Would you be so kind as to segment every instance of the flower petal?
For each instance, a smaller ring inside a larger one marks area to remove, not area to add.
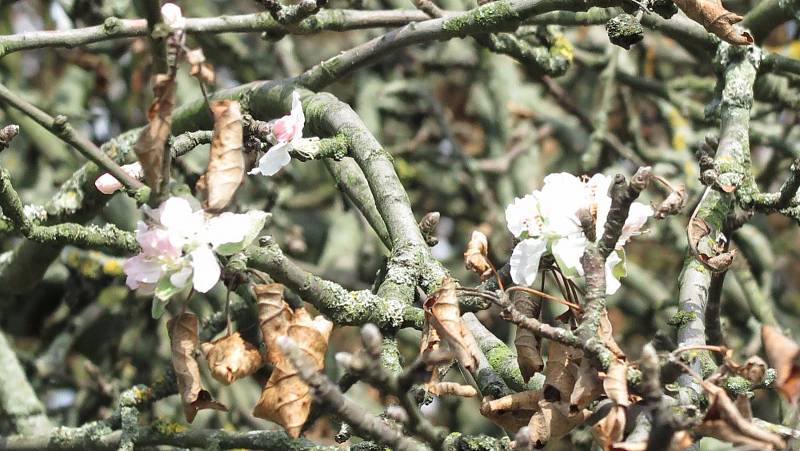
[[[583,276],[583,268],[580,260],[584,253],[587,243],[587,241],[583,234],[574,234],[560,239],[554,242],[551,246],[551,251],[557,262],[562,272],[568,277]]]
[[[624,255],[625,254],[619,251],[617,252],[612,252],[605,261],[605,270],[606,292],[607,295],[613,295],[621,286],[620,278],[625,276],[626,272]]]
[[[212,218],[208,222],[208,231],[209,241],[216,252],[221,255],[231,255],[242,250],[251,243],[263,228],[267,217],[267,213],[258,210],[254,210],[244,214],[236,214],[228,212]]]
[[[510,258],[511,276],[514,283],[529,286],[533,284],[537,276],[540,258],[546,249],[546,241],[538,239],[527,239],[518,243],[515,247]]]
[[[539,226],[540,215],[539,208],[539,203],[535,192],[522,198],[516,198],[513,204],[508,205],[505,212],[508,230],[516,237],[521,237],[523,233],[527,232],[528,236],[537,236],[541,234],[541,230]]]
[[[590,208],[587,186],[579,178],[567,173],[555,173],[547,176],[544,180],[545,184],[542,188],[540,198],[540,211],[545,220],[546,229],[543,233],[556,236],[563,236],[582,232],[577,215],[577,211],[582,208]]]
[[[188,282],[189,278],[192,274],[192,266],[185,266],[178,271],[169,276],[169,280],[172,285],[176,287],[184,287]]]
[[[161,204],[158,209],[158,217],[157,219],[161,225],[168,229],[175,228],[181,228],[192,214],[193,210],[188,200],[181,197],[170,197]]]
[[[218,261],[210,248],[206,246],[201,246],[190,253],[191,260],[191,264],[193,271],[192,282],[194,289],[201,293],[205,293],[215,286],[220,277],[221,271]]]
[[[250,171],[249,174],[254,175],[260,174],[266,176],[271,176],[275,174],[284,166],[291,162],[291,157],[288,151],[291,147],[289,144],[281,143],[270,148],[260,159],[257,166]]]
[[[641,228],[643,227],[649,217],[650,217],[654,214],[654,210],[650,206],[637,202],[631,204],[628,216],[623,226],[620,237],[616,245],[617,248],[624,246],[631,237],[640,233]]]
[[[140,254],[126,260],[123,264],[123,271],[127,276],[126,283],[129,288],[136,289],[142,284],[153,284],[158,281],[162,274],[161,266],[157,261],[151,260]]]

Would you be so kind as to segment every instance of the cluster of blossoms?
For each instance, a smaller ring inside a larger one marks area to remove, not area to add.
[[[511,233],[520,240],[513,250],[510,262],[512,279],[515,283],[531,286],[536,278],[541,257],[547,252],[553,256],[566,277],[583,276],[583,268],[580,260],[588,243],[578,218],[578,210],[587,209],[594,218],[597,238],[602,237],[612,200],[608,194],[613,179],[599,173],[585,181],[567,173],[549,174],[544,180],[543,188],[514,201],[506,210],[507,226]],[[607,258],[605,266],[607,294],[613,294],[620,286],[619,279],[626,274],[624,244],[641,229],[649,217],[654,214],[652,207],[634,201],[631,207],[615,249]]]
[[[302,138],[305,118],[298,91],[294,91],[292,95],[292,105],[290,114],[270,122],[270,133],[267,138],[272,145],[264,155],[258,160],[258,165],[248,173],[252,175],[258,175],[271,176],[275,174],[283,167],[291,162],[290,151],[295,150],[305,154],[314,154],[318,147],[318,138]]]
[[[253,241],[265,224],[267,214],[261,211],[251,211],[245,214],[226,213],[210,217],[201,209],[195,210],[187,199],[172,196],[155,209],[142,207],[149,222],[138,221],[136,238],[141,247],[141,253],[127,260],[123,265],[128,287],[144,294],[154,293],[157,298],[164,301],[191,285],[199,292],[207,292],[219,281],[221,270],[216,254],[226,256],[239,252]]]

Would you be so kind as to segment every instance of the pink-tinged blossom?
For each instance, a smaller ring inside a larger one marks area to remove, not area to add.
[[[244,214],[224,213],[219,216],[209,218],[203,210],[195,210],[187,199],[172,196],[155,209],[142,207],[149,222],[140,221],[137,226],[136,236],[141,248],[140,254],[128,259],[122,267],[127,277],[126,283],[129,287],[144,293],[154,293],[158,298],[164,300],[191,285],[196,291],[205,293],[215,286],[222,273],[216,255],[231,255],[242,250],[253,241],[263,227],[267,217],[267,213],[255,211]]]
[[[105,173],[95,180],[95,185],[98,190],[104,194],[110,195],[119,190],[123,187],[122,183],[112,175],[109,173]],[[121,167],[127,174],[134,178],[139,179],[143,179],[143,170],[139,162],[135,162]]]
[[[302,137],[305,120],[299,93],[295,90],[292,95],[292,106],[290,114],[284,116],[270,123],[271,131],[268,138],[272,146],[258,161],[258,165],[248,173],[252,175],[258,175],[271,176],[277,173],[283,167],[291,162],[290,152],[297,146],[302,146],[305,141]]]
[[[581,260],[588,242],[578,219],[578,210],[585,209],[595,217],[596,239],[602,237],[611,205],[611,199],[608,194],[613,179],[598,173],[586,181],[567,173],[558,173],[545,176],[543,188],[516,200],[506,208],[506,217],[509,230],[520,241],[514,248],[510,261],[512,279],[516,284],[532,285],[538,273],[538,265],[542,255],[547,252],[553,256],[564,274],[569,277],[584,276]],[[634,201],[615,249],[606,261],[606,280],[607,294],[613,294],[620,287],[619,278],[625,276],[625,256],[623,247],[631,237],[639,234],[647,219],[654,214],[649,206]]]

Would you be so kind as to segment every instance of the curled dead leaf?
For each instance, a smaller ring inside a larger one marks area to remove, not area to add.
[[[608,414],[593,426],[592,430],[597,440],[601,445],[604,451],[610,451],[615,448],[614,444],[621,441],[625,430],[627,410],[624,406],[616,405],[611,408]]]
[[[655,209],[654,217],[657,219],[665,219],[667,216],[679,214],[685,206],[688,197],[685,185],[681,184],[671,191],[670,193]]]
[[[199,410],[208,409],[227,411],[227,407],[220,403],[213,400],[209,392],[202,388],[198,363],[193,356],[198,343],[198,321],[197,316],[191,313],[184,313],[174,318],[169,320],[167,324],[170,339],[172,355],[172,363],[176,376],[177,385],[183,403],[186,420],[191,423]]]
[[[492,276],[492,266],[488,258],[488,240],[485,234],[480,231],[473,231],[464,254],[464,261],[467,269],[479,275],[481,282]]]
[[[453,382],[437,382],[435,383],[430,383],[425,386],[427,391],[436,396],[449,396],[470,397],[474,397],[478,395],[477,389],[470,385],[465,385]]]
[[[281,354],[254,410],[253,415],[275,422],[281,425],[291,437],[298,437],[310,411],[312,397],[310,387],[305,383],[291,363]],[[312,319],[304,308],[300,308],[294,311],[291,324],[288,329],[288,336],[297,344],[298,348],[314,361],[317,370],[322,370],[324,366],[324,360],[333,324],[320,315]]]
[[[562,402],[565,407],[565,413],[569,412],[568,402],[573,391],[578,373],[578,362],[582,354],[579,350],[562,344],[555,341],[549,341],[547,360],[544,370],[545,380],[543,388],[544,390],[544,398],[551,402]]]
[[[712,232],[711,227],[707,222],[700,218],[695,217],[690,220],[687,231],[687,235],[690,247],[698,260],[705,266],[715,272],[723,272],[727,270],[733,262],[736,255],[736,250],[724,251],[727,243],[723,242],[718,242],[711,240],[709,236]],[[718,235],[724,239],[724,235],[720,234]]]
[[[540,350],[540,343],[538,337],[531,331],[521,327],[517,328],[514,343],[516,349],[518,362],[523,379],[527,383],[530,378],[537,372],[541,371],[544,365]],[[521,291],[513,291],[511,294],[511,300],[516,309],[526,316],[530,318],[538,319],[541,307],[539,299],[533,295],[529,293]]]
[[[570,412],[575,412],[585,408],[603,393],[602,383],[599,377],[597,369],[592,365],[589,359],[583,358],[579,366],[577,377],[574,387],[569,399]]]
[[[600,337],[604,344],[618,359],[623,360],[625,359],[625,354],[619,346],[613,336],[613,328],[608,316],[608,311],[604,309],[600,316],[599,333]]]
[[[742,376],[753,384],[760,384],[764,379],[768,368],[766,362],[758,356],[751,356],[746,362],[735,370],[736,374]]]
[[[213,66],[209,62],[208,64],[201,48],[196,49],[190,50],[186,53],[186,59],[190,66],[190,74],[198,79],[205,84],[214,84],[216,78]]]
[[[425,239],[427,245],[432,247],[436,245],[438,242],[437,230],[441,216],[439,212],[436,211],[427,213],[420,221],[419,227],[424,239]]]
[[[762,328],[762,340],[769,364],[777,370],[777,377],[776,384],[779,390],[792,404],[796,404],[800,396],[800,366],[797,361],[800,361],[800,346],[793,340],[786,336],[779,330],[772,326],[764,325]]]
[[[262,358],[257,348],[250,343],[242,339],[241,335],[237,332],[231,335],[222,337],[209,343],[203,343],[200,347],[208,363],[212,376],[219,381],[227,385],[237,380],[253,374],[262,364]]]
[[[743,417],[736,405],[728,396],[724,389],[708,382],[702,382],[703,387],[708,393],[709,405],[702,423],[695,428],[696,432],[728,442],[739,445],[749,446],[764,450],[781,449],[785,448],[786,444],[779,436],[760,427]]]
[[[603,382],[603,388],[607,397],[617,405],[626,407],[630,405],[630,402],[627,383],[627,364],[617,360],[613,360],[610,364]]]
[[[277,337],[288,335],[288,330],[292,320],[292,312],[290,308],[283,298],[283,294],[284,286],[280,284],[263,284],[254,286],[254,291],[257,297],[258,313],[260,327],[266,348],[266,361],[272,365],[276,365],[283,357],[277,345]]]
[[[586,409],[567,415],[563,413],[565,410],[562,406],[558,406],[559,403],[543,400],[539,402],[540,410],[533,415],[528,425],[530,437],[530,443],[536,448],[543,448],[550,440],[559,438],[564,436],[578,426],[584,423],[591,414],[590,410]]]
[[[754,39],[748,32],[736,29],[733,25],[740,22],[743,18],[737,14],[727,10],[723,6],[721,0],[675,0],[674,3],[690,18],[704,27],[710,32],[716,35],[721,39],[729,43],[737,45],[749,45],[753,43]]]
[[[509,395],[493,400],[487,397],[482,400],[480,410],[481,414],[488,419],[504,429],[511,432],[517,431],[528,424],[533,413],[539,409],[539,402],[542,398],[542,390],[530,390]]]
[[[426,301],[424,306],[425,314],[425,321],[434,327],[439,336],[447,342],[458,360],[466,369],[470,370],[476,366],[476,359],[464,336],[469,333],[462,321],[454,281],[448,278],[440,289],[431,295]]]
[[[214,127],[206,178],[207,197],[203,208],[210,211],[218,211],[224,209],[232,199],[243,179],[245,168],[244,155],[242,150],[243,134],[242,115],[239,102],[232,100],[210,101],[210,107],[214,117]]]
[[[440,347],[441,339],[435,328],[426,320],[423,325],[422,337],[420,343],[420,354],[427,361],[430,357],[440,353],[441,351],[445,351],[450,358],[448,359],[447,363],[451,363],[453,355]],[[430,382],[434,383],[439,381],[439,373],[438,369],[439,365],[428,363],[426,369],[431,372]]]
[[[148,110],[148,123],[141,131],[134,146],[134,150],[138,160],[142,166],[146,183],[156,195],[160,192],[161,188],[165,183],[164,177],[168,174],[169,154],[166,148],[166,142],[170,134],[173,110],[175,105],[176,82],[174,76],[159,74],[154,77],[154,99]]]

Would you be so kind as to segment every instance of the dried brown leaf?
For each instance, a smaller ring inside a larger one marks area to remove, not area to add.
[[[164,165],[169,163],[164,158],[169,156],[166,147],[166,142],[170,134],[172,118],[172,113],[175,103],[176,82],[174,77],[162,73],[155,76],[153,89],[155,98],[148,110],[148,123],[140,133],[134,147],[137,158],[142,166],[146,183],[154,192],[158,192],[164,180]]]
[[[523,379],[527,383],[530,378],[537,372],[541,371],[544,366],[544,362],[541,355],[539,338],[531,331],[521,327],[517,328],[514,343],[516,349],[518,362]],[[523,314],[531,318],[538,319],[540,310],[539,300],[531,294],[521,291],[513,291],[511,294],[511,300],[516,308]]]
[[[591,413],[588,409],[585,409],[570,415],[564,415],[564,408],[556,403],[543,400],[539,402],[540,410],[533,415],[528,425],[531,443],[536,448],[542,448],[552,439],[556,439],[562,437],[570,432],[576,427],[584,423]]]
[[[539,410],[539,402],[542,398],[542,390],[531,390],[512,394],[504,397],[493,400],[487,397],[482,401],[480,409],[481,414],[488,419],[504,429],[511,432],[515,432],[528,424],[534,412]]]
[[[677,186],[655,209],[654,217],[657,219],[663,219],[671,215],[679,214],[685,206],[688,197],[685,185],[682,184]]]
[[[594,434],[597,440],[601,445],[604,451],[610,451],[614,448],[614,444],[622,440],[626,422],[626,407],[618,405],[614,405],[607,415],[595,424],[592,428]]]
[[[197,316],[191,313],[184,313],[168,321],[167,326],[171,344],[172,358],[172,363],[176,376],[177,385],[183,402],[186,420],[191,423],[199,410],[208,409],[227,411],[227,407],[220,403],[213,400],[209,392],[202,388],[198,363],[193,356],[198,343],[198,321]]]
[[[582,359],[578,369],[578,375],[572,392],[569,399],[570,411],[573,412],[584,409],[593,401],[603,393],[603,386],[596,368],[591,364],[590,359]]]
[[[288,305],[283,298],[283,294],[284,286],[280,284],[264,284],[260,285],[255,285],[254,289],[257,299],[259,323],[266,349],[266,361],[273,366],[277,364],[283,357],[276,343],[278,337],[287,335],[292,319],[292,312]]]
[[[600,316],[599,335],[605,345],[618,359],[625,359],[625,354],[619,346],[613,336],[613,329],[609,319],[607,310],[603,310]]]
[[[190,50],[186,53],[186,58],[191,67],[190,70],[190,74],[198,79],[205,84],[214,84],[216,78],[213,66],[209,62],[208,64],[201,48]]]
[[[627,384],[627,364],[618,360],[614,360],[610,364],[603,382],[603,387],[607,397],[617,405],[628,407],[630,403]]]
[[[762,328],[762,340],[769,364],[777,370],[777,378],[776,383],[779,390],[792,404],[796,404],[800,396],[800,365],[797,364],[800,359],[800,347],[795,341],[784,335],[775,327],[764,325]]]
[[[437,382],[435,383],[430,383],[425,386],[427,391],[437,396],[449,396],[470,397],[474,397],[478,395],[477,389],[470,385],[465,385],[453,382]]]
[[[242,150],[243,134],[242,115],[239,102],[232,100],[210,101],[210,107],[214,117],[214,127],[208,166],[206,174],[207,196],[204,206],[205,210],[216,211],[224,209],[231,200],[242,182],[244,176],[245,166],[244,155]]]
[[[476,367],[476,359],[465,338],[468,332],[464,325],[460,315],[460,310],[453,280],[448,278],[440,289],[430,296],[425,303],[425,320],[436,329],[437,334],[448,343],[459,361],[468,370]]]
[[[564,405],[568,406],[570,397],[573,390],[578,373],[578,365],[576,363],[582,354],[579,350],[562,344],[555,341],[549,341],[547,360],[544,371],[545,378],[544,387],[545,398],[549,401],[553,402],[564,401]],[[570,410],[567,407],[566,414]]]
[[[430,212],[423,216],[419,224],[420,231],[425,239],[427,245],[433,247],[438,243],[437,231],[441,215],[436,211]]]
[[[710,32],[716,35],[721,39],[732,44],[739,45],[749,45],[753,43],[754,39],[748,32],[741,30],[737,30],[733,25],[743,20],[742,16],[727,10],[723,6],[721,0],[675,0],[675,4],[690,18],[704,27]]]
[[[262,365],[262,358],[257,348],[250,343],[242,339],[241,335],[237,332],[231,335],[222,337],[209,343],[203,343],[200,347],[209,365],[210,372],[214,378],[226,385],[252,374]]]
[[[482,281],[492,276],[492,266],[488,258],[488,240],[485,234],[477,230],[472,232],[471,238],[464,253],[464,261],[467,269],[479,275]]]
[[[420,343],[420,356],[430,356],[440,351],[441,338],[439,336],[435,328],[430,324],[429,320],[424,321],[422,335]],[[428,364],[427,370],[432,372],[430,382],[434,383],[439,381],[438,372],[435,365]],[[452,354],[449,355],[452,359]]]
[[[745,378],[753,384],[760,384],[763,380],[768,368],[766,362],[758,356],[751,356],[745,363],[745,364],[735,370],[735,373]]]
[[[701,434],[739,445],[752,446],[758,449],[781,449],[785,448],[785,442],[777,435],[759,427],[743,417],[735,404],[728,396],[724,389],[711,383],[703,382],[704,389],[708,392],[709,406],[703,421],[695,430]]]
[[[310,388],[302,379],[295,368],[285,357],[281,356],[272,373],[253,412],[255,416],[279,423],[291,437],[298,437],[310,411],[312,397]],[[288,335],[297,345],[315,364],[316,370],[322,370],[324,366],[324,359],[333,324],[320,315],[312,319],[304,308],[300,308],[294,311],[291,324],[288,329]]]

